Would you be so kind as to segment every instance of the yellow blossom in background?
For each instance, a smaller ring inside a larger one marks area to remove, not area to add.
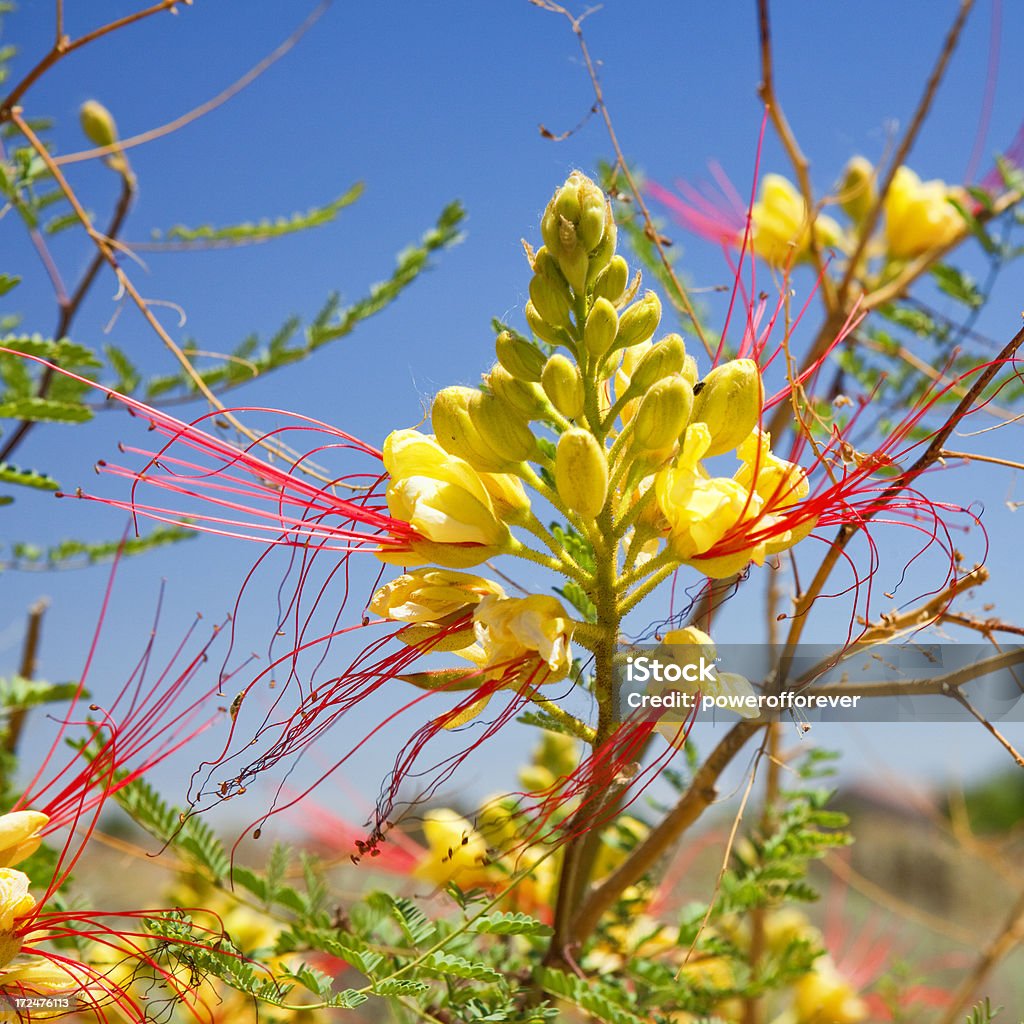
[[[805,201],[795,186],[786,178],[777,174],[766,174],[762,180],[759,199],[751,208],[752,232],[752,244],[755,252],[771,265],[779,267],[798,262],[807,257],[810,251],[809,213]],[[841,227],[833,218],[818,214],[814,219],[815,236],[820,246],[825,247],[838,244],[842,237]]]
[[[13,931],[15,921],[29,913],[36,906],[36,900],[28,891],[30,881],[27,875],[18,870],[10,868],[0,868],[0,933],[9,933]]]
[[[469,821],[453,810],[446,808],[438,808],[428,812],[422,825],[427,847],[413,872],[415,877],[429,881],[439,887],[454,881],[463,890],[488,885],[494,881],[494,872],[487,870],[489,863],[487,843]]]
[[[798,979],[793,986],[794,999],[793,1008],[796,1024],[859,1024],[869,1019],[868,1006],[857,994],[850,982],[841,975],[830,957],[826,955],[817,959],[811,972]]]
[[[885,238],[890,258],[909,259],[950,243],[963,233],[965,227],[963,219],[949,199],[962,197],[962,190],[956,189],[937,179],[923,182],[916,173],[906,166],[901,166],[897,170],[884,202],[885,222]]]

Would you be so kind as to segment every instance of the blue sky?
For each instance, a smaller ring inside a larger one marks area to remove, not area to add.
[[[169,311],[164,321],[176,336],[220,352],[254,330],[267,336],[293,312],[311,316],[333,288],[353,300],[390,272],[396,252],[427,229],[448,200],[458,197],[467,207],[466,237],[395,305],[308,364],[285,369],[234,394],[239,404],[291,407],[378,443],[391,428],[417,423],[430,394],[452,382],[471,382],[492,362],[491,316],[520,320],[528,279],[519,239],[536,239],[539,215],[553,189],[574,166],[590,170],[611,151],[600,119],[591,117],[563,143],[542,139],[538,124],[560,133],[584,120],[593,97],[568,23],[521,0],[454,0],[423,4],[334,4],[294,50],[230,103],[175,134],[131,152],[141,189],[124,237],[137,240],[177,223],[225,223],[291,213],[334,198],[356,180],[366,182],[365,196],[328,228],[262,246],[224,252],[145,256],[146,266],[130,272],[145,295],[182,304],[189,320],[180,330]],[[611,0],[585,22],[587,36],[625,154],[661,182],[707,180],[709,160],[718,160],[743,192],[748,191],[761,113],[754,5]],[[810,158],[816,189],[826,191],[854,152],[878,159],[910,115],[957,5],[950,0],[847,4],[797,0],[775,4],[777,83],[787,114]],[[81,149],[76,110],[93,97],[110,106],[126,136],[169,121],[225,88],[289,35],[311,8],[307,4],[197,0],[195,6],[139,24],[64,61],[26,95],[27,114],[54,116],[58,151]],[[162,576],[169,582],[163,627],[174,637],[197,609],[213,619],[227,609],[256,549],[205,539],[125,564],[101,666],[113,680],[148,633],[148,614]],[[41,593],[51,597],[39,672],[58,679],[77,672],[91,631],[90,614],[105,568],[58,576],[4,574],[0,592],[0,673],[16,664],[24,610]],[[975,145],[990,54],[992,2],[980,2],[910,162],[923,176],[962,180]],[[83,430],[39,429],[19,453],[20,461],[49,468],[65,485],[117,488],[92,476],[92,462],[115,454],[118,440],[140,440],[136,423],[107,412]],[[4,513],[4,536],[46,542],[66,536],[114,537],[124,520],[111,510],[26,494]],[[75,335],[89,345],[113,340],[153,373],[170,370],[170,358],[130,308],[105,333],[115,309],[111,278],[103,277],[83,310]],[[1024,117],[1024,74],[1009,41],[1024,38],[1024,6],[1004,3],[999,76],[982,166],[1012,139]],[[897,753],[899,770],[927,778],[961,757],[978,765],[1003,764],[1007,756],[981,737],[952,732],[931,732],[875,745]],[[986,526],[997,550],[1014,552],[1018,521],[1003,503],[1019,495],[1010,474],[966,473],[938,490],[986,502]],[[28,266],[25,283],[3,301],[23,312],[29,330],[52,331],[53,299],[15,222],[1,223],[5,264]],[[20,48],[15,77],[51,45],[52,3],[27,0],[5,26],[5,38]],[[1000,280],[980,327],[1002,342],[1018,327],[1024,276],[1016,269]],[[720,253],[670,227],[692,283],[703,289],[730,281]],[[100,165],[71,166],[70,179],[102,222],[114,198],[114,178]],[[1020,617],[1015,556],[994,563],[990,598],[1007,618]],[[142,5],[98,0],[68,7],[68,30],[74,35]],[[72,281],[90,253],[72,231],[56,242],[55,255]],[[761,168],[788,171],[778,145],[769,139]],[[1020,449],[1009,429],[986,441],[989,451]],[[844,735],[849,770],[858,770],[858,748]],[[507,746],[510,761],[525,738]]]

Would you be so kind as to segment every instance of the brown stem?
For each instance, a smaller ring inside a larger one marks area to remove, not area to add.
[[[21,678],[30,680],[34,677],[43,618],[48,607],[48,601],[44,598],[35,602],[29,609],[28,618],[19,672]],[[28,709],[21,707],[11,712],[3,739],[3,746],[6,752],[12,753],[16,751]]]
[[[108,34],[163,11],[172,9],[180,4],[190,5],[192,0],[161,0],[150,7],[111,22],[96,29],[75,40],[70,40],[59,31],[54,46],[27,74],[14,88],[0,105],[0,123],[13,119],[14,109],[32,85],[64,57]],[[63,20],[59,16],[58,23]]]
[[[733,726],[697,771],[690,785],[673,808],[617,869],[586,897],[573,922],[573,931],[582,941],[591,934],[604,914],[615,902],[626,888],[640,880],[658,861],[690,826],[696,822],[715,799],[717,779],[746,743],[765,723],[745,720]]]
[[[105,261],[104,255],[97,250],[71,296],[59,296],[58,303],[60,312],[54,334],[54,340],[58,341],[67,335],[73,322]],[[135,191],[134,178],[129,175],[121,175],[121,193],[105,237],[112,241],[118,237],[131,204]],[[0,462],[6,461],[34,427],[36,421],[26,420],[20,423],[0,450]],[[36,397],[45,398],[51,385],[54,372],[53,367],[47,366],[41,374]]]

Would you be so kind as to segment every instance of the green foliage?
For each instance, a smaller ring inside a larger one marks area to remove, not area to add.
[[[296,213],[289,217],[282,217],[219,227],[205,224],[192,229],[182,225],[175,225],[164,234],[157,230],[153,231],[153,239],[185,243],[226,244],[234,245],[263,242],[325,225],[333,221],[339,212],[356,201],[363,194],[363,183],[356,183],[345,192],[327,204],[312,208],[304,213]]]
[[[13,484],[34,489],[52,491],[59,490],[60,485],[55,479],[34,469],[25,469],[0,461],[0,482]]]
[[[119,789],[113,798],[134,821],[160,841],[186,854],[211,880],[218,881],[225,879],[230,871],[230,860],[222,844],[207,824],[194,815],[187,815],[166,803],[153,786],[143,778],[137,778]]]
[[[74,540],[65,540],[45,548],[25,542],[13,542],[10,546],[9,558],[0,561],[0,569],[27,571],[40,570],[56,571],[82,568],[108,561],[114,558],[138,555],[173,544],[188,540],[196,540],[196,532],[183,527],[161,526],[144,535],[116,540],[95,542]]]
[[[452,202],[442,212],[435,227],[426,233],[419,242],[400,253],[395,270],[387,280],[372,286],[368,295],[349,306],[344,306],[337,294],[332,295],[304,329],[300,318],[291,316],[263,346],[258,335],[250,335],[211,368],[200,368],[199,375],[206,385],[220,393],[279,368],[303,360],[324,346],[349,335],[358,324],[379,312],[391,303],[427,269],[431,255],[457,242],[464,212],[459,202]],[[149,379],[141,387],[143,398],[150,400],[195,391],[195,382],[183,372]],[[198,353],[199,346],[191,342],[183,347],[187,355]]]
[[[643,1018],[634,1012],[622,987],[609,982],[593,978],[581,978],[553,968],[539,968],[537,980],[546,992],[568,1002],[573,1006],[599,1020],[611,1024],[642,1024]]]

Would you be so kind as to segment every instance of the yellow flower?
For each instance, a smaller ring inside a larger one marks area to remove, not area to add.
[[[775,174],[766,174],[761,184],[760,197],[751,210],[753,247],[755,252],[771,265],[779,267],[805,259],[810,250],[808,225],[810,220],[806,204],[796,187],[785,177]],[[818,214],[814,220],[815,234],[820,246],[836,245],[842,237],[841,227],[832,218]]]
[[[41,840],[40,830],[49,822],[49,817],[41,812],[29,811],[13,812],[0,816],[0,867],[10,867],[31,855],[39,847]]]
[[[706,424],[694,422],[687,430],[682,450],[674,463],[659,473],[655,480],[656,500],[668,526],[668,539],[673,552],[679,559],[694,565],[707,575],[718,578],[740,571],[751,561],[762,565],[766,552],[763,540],[726,556],[692,561],[697,556],[708,551],[739,523],[757,517],[764,503],[756,493],[752,494],[734,478],[711,478],[699,463],[712,441]]]
[[[922,181],[916,173],[906,166],[901,166],[897,170],[884,202],[886,243],[890,257],[897,259],[908,259],[946,245],[958,237],[964,230],[963,218],[949,200],[961,195],[961,191],[951,187],[941,180]]]
[[[396,430],[387,437],[383,450],[383,461],[391,478],[385,496],[392,516],[409,524],[428,543],[412,540],[413,560],[403,554],[381,553],[385,560],[398,559],[415,565],[415,556],[459,567],[476,564],[505,549],[511,542],[509,530],[496,510],[490,482],[500,501],[518,500],[518,493],[504,481],[487,480],[462,459],[448,453],[431,437],[412,430]],[[449,545],[477,545],[473,548],[454,548]]]
[[[816,961],[813,970],[796,981],[793,986],[794,999],[793,1010],[798,1024],[857,1024],[868,1019],[869,1011],[866,1003],[858,997],[854,988],[839,972],[827,954]]]
[[[568,674],[572,661],[570,640],[574,626],[559,601],[549,595],[531,595],[525,598],[483,597],[474,614],[474,626],[477,642],[473,647],[460,653],[483,669],[502,668],[508,664],[527,657],[535,657],[547,670],[543,681],[550,682],[563,678]]]
[[[487,843],[466,818],[447,808],[438,808],[428,812],[422,824],[427,848],[413,872],[414,876],[441,886],[453,881],[464,889],[487,885],[493,881],[493,873],[487,870],[489,862]]]

